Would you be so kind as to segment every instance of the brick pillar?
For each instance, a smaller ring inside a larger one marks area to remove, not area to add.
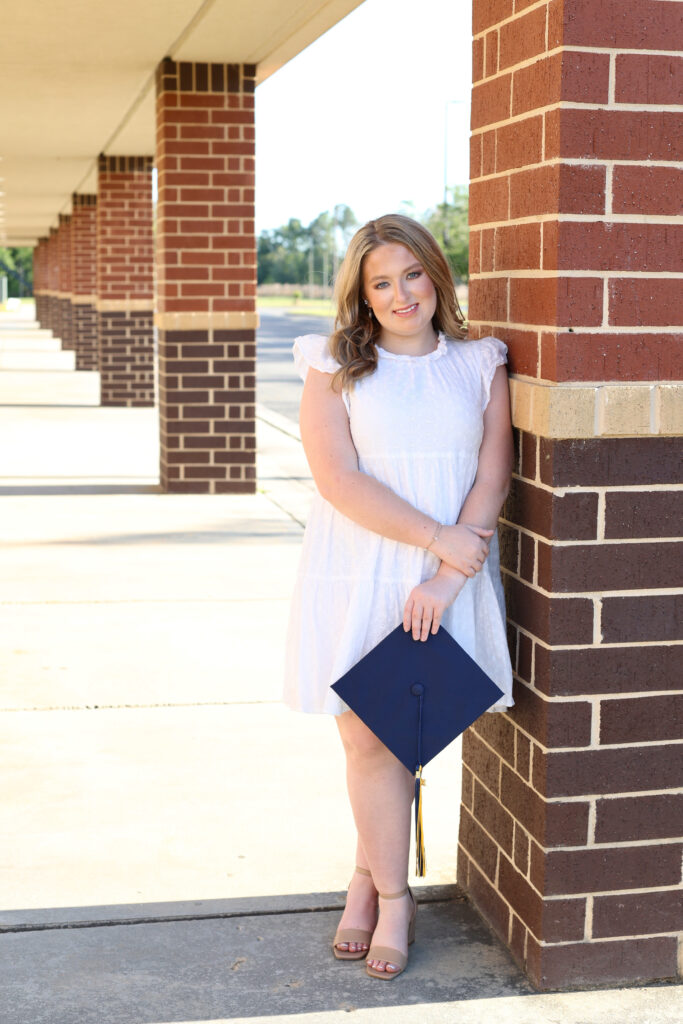
[[[101,156],[98,165],[97,234],[97,295],[99,366],[101,377],[101,405],[149,406],[154,404],[153,269],[152,157],[146,156]]]
[[[47,321],[46,325],[52,332],[54,336],[59,337],[59,319],[60,307],[58,295],[59,289],[59,272],[57,228],[51,228],[48,236],[46,250],[46,275]]]
[[[161,424],[161,482],[167,491],[206,493],[253,493],[255,489],[255,415],[256,243],[254,231],[254,104],[255,66],[165,62],[157,71],[157,157],[158,178],[157,247],[160,406]]]
[[[63,349],[64,343],[62,324],[62,271],[63,237],[61,220],[58,220],[58,225],[55,230],[53,244],[53,284],[52,301],[53,333],[60,339]]]
[[[642,981],[676,977],[681,909],[681,839],[683,767],[680,743],[683,714],[680,581],[680,481],[681,385],[673,383],[680,357],[682,227],[672,222],[683,174],[673,166],[673,112],[682,61],[667,52],[680,41],[680,4],[632,0],[558,0],[537,4],[474,0],[474,83],[472,113],[470,314],[474,337],[494,332],[510,345],[511,392],[519,455],[511,495],[503,513],[502,550],[517,704],[507,715],[484,716],[465,736],[458,880],[536,985],[543,988]]]
[[[71,239],[72,307],[72,338],[77,370],[98,370],[98,334],[96,282],[97,229],[97,196],[93,194],[80,194],[74,193],[72,197]]]
[[[69,215],[59,214],[58,241],[59,279],[59,316],[60,336],[63,350],[70,350],[74,348],[72,335],[71,280],[71,219]]]
[[[46,294],[47,288],[47,237],[39,239],[33,251],[33,291],[36,313],[36,320],[43,328],[47,328],[49,317],[49,299]]]

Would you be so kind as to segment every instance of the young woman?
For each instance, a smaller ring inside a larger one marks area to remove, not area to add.
[[[505,695],[492,711],[512,706],[511,677],[495,529],[513,466],[505,345],[494,338],[467,341],[449,267],[433,236],[421,225],[405,216],[387,215],[365,225],[353,237],[336,281],[337,319],[332,337],[310,335],[296,339],[293,358],[305,382],[300,411],[301,437],[317,489],[306,531],[289,624],[285,702],[299,711],[335,714],[347,761],[347,785],[357,831],[356,868],[332,951],[338,959],[366,959],[369,975],[387,980],[402,973],[414,932],[416,905],[407,883],[413,777],[329,687],[401,622],[418,642],[443,625],[494,680]]]

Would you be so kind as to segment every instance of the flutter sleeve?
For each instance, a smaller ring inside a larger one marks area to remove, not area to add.
[[[481,352],[481,407],[483,412],[486,408],[490,399],[491,385],[497,367],[507,363],[507,346],[501,341],[494,337],[488,337],[480,340]]]
[[[325,335],[311,334],[295,338],[293,349],[293,354],[296,370],[304,381],[310,367],[325,373],[333,374],[340,368],[338,363],[330,353],[328,343],[328,339]]]

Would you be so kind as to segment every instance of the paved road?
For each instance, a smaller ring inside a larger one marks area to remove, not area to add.
[[[257,394],[259,403],[297,422],[302,383],[295,370],[291,351],[294,338],[309,333],[329,334],[332,328],[332,319],[291,313],[286,310],[260,310],[261,324],[257,332],[258,352],[257,379]]]

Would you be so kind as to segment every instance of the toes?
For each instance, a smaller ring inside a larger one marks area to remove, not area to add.
[[[382,961],[369,961],[371,967],[376,970],[389,973],[394,973],[399,970],[397,966],[388,962]]]
[[[341,952],[349,952],[353,953],[362,952],[367,952],[369,948],[368,943],[346,942],[341,942],[336,944],[336,949]]]

